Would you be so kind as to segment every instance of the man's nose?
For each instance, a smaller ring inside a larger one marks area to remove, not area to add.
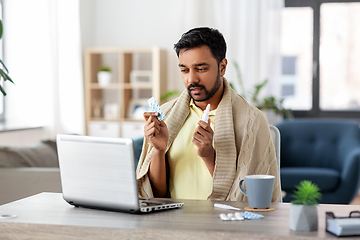
[[[190,70],[189,72],[188,79],[188,83],[191,84],[198,83],[199,81],[198,77],[195,71]]]

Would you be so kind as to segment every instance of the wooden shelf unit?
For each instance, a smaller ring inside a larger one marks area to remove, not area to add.
[[[140,125],[142,134],[144,120],[138,116],[133,116],[134,111],[137,106],[143,107],[147,107],[146,100],[153,96],[160,104],[160,96],[166,92],[166,51],[157,47],[147,48],[130,48],[97,47],[85,49],[85,83],[86,135],[121,137],[130,137],[134,138],[140,135]],[[112,79],[110,84],[106,86],[99,86],[97,78],[97,73],[102,65],[110,66],[112,75]],[[135,72],[148,74],[148,78],[143,78],[142,81],[137,82],[135,78],[130,75]],[[131,135],[131,125],[137,132]],[[102,133],[101,129],[105,129]]]

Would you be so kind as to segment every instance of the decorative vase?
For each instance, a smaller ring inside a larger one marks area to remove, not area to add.
[[[111,81],[111,72],[105,71],[99,71],[97,74],[98,83],[101,87],[105,87],[109,85]]]
[[[304,205],[292,204],[290,209],[289,224],[290,229],[294,231],[316,231],[318,228],[318,222],[317,205]]]

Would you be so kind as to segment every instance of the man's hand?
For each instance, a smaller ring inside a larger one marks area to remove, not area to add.
[[[150,164],[149,171],[149,176],[153,192],[155,197],[167,197],[167,183],[166,164],[165,153],[169,135],[167,127],[164,121],[160,121],[157,119],[158,113],[152,112],[146,112],[143,114],[146,121],[144,128],[144,135],[152,145],[154,148],[154,153]]]
[[[213,135],[214,133],[210,126],[210,118],[207,123],[201,120],[198,123],[199,126],[197,126],[193,135],[193,137],[192,141],[197,147],[197,153],[204,161],[208,168],[211,175],[213,174],[215,163],[215,150],[212,145],[213,139]]]
[[[144,128],[144,135],[149,141],[156,150],[161,151],[165,151],[166,149],[167,144],[169,136],[168,130],[166,125],[164,121],[160,121],[157,119],[158,113],[156,112],[145,112],[143,115],[146,122]]]

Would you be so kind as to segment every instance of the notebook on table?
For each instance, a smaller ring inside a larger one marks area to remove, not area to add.
[[[139,199],[138,194],[134,157],[133,142],[131,138],[115,138],[57,134],[57,145],[63,198],[70,204],[76,206],[106,210],[132,212],[148,212],[181,207],[184,203],[176,201],[172,199]]]

